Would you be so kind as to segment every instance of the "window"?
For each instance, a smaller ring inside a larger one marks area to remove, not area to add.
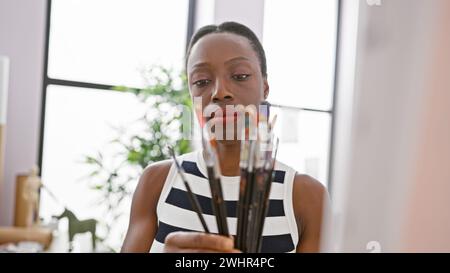
[[[284,106],[276,110],[279,115],[279,130],[278,134],[281,138],[279,153],[279,159],[289,165],[294,167],[300,172],[307,173],[326,185],[328,180],[329,158],[332,117],[336,46],[338,6],[338,0],[265,0],[263,43],[266,51],[268,68],[268,79],[270,87],[269,101],[274,104]]]
[[[41,158],[42,178],[45,184],[55,195],[59,201],[54,200],[46,191],[42,191],[41,206],[41,214],[46,220],[62,211],[62,206],[67,206],[81,218],[102,218],[102,208],[95,203],[98,198],[95,192],[88,190],[87,184],[81,180],[89,173],[90,168],[82,162],[84,156],[94,154],[100,150],[113,154],[113,149],[105,150],[105,145],[115,137],[114,127],[118,127],[136,119],[144,111],[133,95],[109,90],[112,86],[123,85],[135,87],[141,87],[145,84],[140,72],[152,65],[163,65],[178,71],[182,68],[186,41],[193,28],[192,15],[194,9],[190,0],[92,0],[88,1],[70,0],[49,0],[48,57],[44,88],[44,114],[41,149]],[[122,219],[126,228],[128,219]],[[127,207],[117,209],[129,210],[129,202]],[[77,249],[84,252],[90,249]],[[122,236],[115,236],[119,241]]]

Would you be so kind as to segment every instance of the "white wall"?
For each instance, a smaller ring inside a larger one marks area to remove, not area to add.
[[[450,252],[450,170],[449,166],[450,160],[450,80],[448,76],[450,69],[450,38],[449,34],[450,18],[450,2],[446,0],[436,1],[434,22],[436,26],[430,34],[432,42],[429,58],[425,65],[427,70],[424,87],[427,91],[423,98],[416,145],[417,148],[412,166],[411,181],[411,190],[406,200],[408,206],[402,219],[401,226],[405,228],[400,237],[399,249],[403,251],[442,252]]]
[[[447,75],[450,68],[448,29],[444,19],[450,11],[447,0],[424,1],[420,0],[398,0],[394,1],[381,1],[381,6],[370,6],[361,1],[359,7],[356,59],[356,65],[340,66],[339,82],[352,80],[354,71],[354,86],[346,86],[354,89],[354,93],[349,93],[344,97],[348,90],[341,90],[345,85],[339,85],[338,100],[349,99],[350,104],[337,104],[337,116],[351,110],[352,115],[351,124],[337,123],[336,139],[347,138],[348,145],[344,149],[338,146],[335,152],[335,162],[339,161],[340,171],[334,172],[333,187],[341,194],[332,199],[335,211],[333,222],[328,225],[327,235],[331,235],[323,251],[366,252],[377,249],[383,252],[410,251],[450,251],[450,215],[448,211],[450,206],[449,187],[450,175],[448,165],[450,158],[449,138],[450,132],[450,101],[448,93],[450,85]],[[340,130],[339,126],[346,126],[347,132]],[[343,0],[344,4],[351,4],[352,0]]]
[[[5,182],[0,187],[0,225],[12,225],[13,215],[15,186],[15,176],[19,173],[28,171],[37,161],[38,157],[40,118],[40,112],[43,72],[46,2],[45,0],[0,0],[0,55],[7,55],[10,59],[10,76],[8,102],[5,165]]]

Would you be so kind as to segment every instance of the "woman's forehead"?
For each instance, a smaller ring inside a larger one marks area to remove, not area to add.
[[[238,57],[243,57],[252,62],[258,63],[258,58],[248,39],[242,36],[230,33],[213,33],[205,36],[198,40],[191,50],[191,52],[187,64],[187,69],[189,70],[198,63],[223,64],[228,60]]]

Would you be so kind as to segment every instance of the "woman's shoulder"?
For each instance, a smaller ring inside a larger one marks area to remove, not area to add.
[[[319,237],[322,218],[325,211],[329,209],[330,201],[328,191],[324,185],[314,178],[308,175],[297,173],[294,178],[293,193],[293,203],[295,215],[299,229],[302,231],[302,236],[301,240],[305,241],[305,230],[307,237]],[[314,233],[312,236],[311,232]]]
[[[141,175],[134,193],[134,198],[136,198],[139,204],[148,204],[151,208],[156,207],[156,203],[159,198],[161,192],[163,188],[164,184],[169,172],[172,162],[169,160],[164,160],[155,162],[148,165],[143,171]]]
[[[314,178],[306,174],[295,173],[294,184],[294,190],[298,191],[298,194],[302,195],[300,197],[314,198],[321,197],[327,190],[323,184]]]
[[[167,159],[149,164],[144,170],[141,176],[141,181],[148,181],[148,183],[157,183],[154,181],[164,180],[168,173],[169,172],[172,161]]]

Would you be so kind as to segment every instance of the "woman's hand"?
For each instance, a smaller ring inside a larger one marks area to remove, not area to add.
[[[197,232],[175,232],[168,234],[165,240],[164,252],[175,253],[239,253],[240,251],[234,248],[234,241],[232,236],[228,237],[223,236],[219,235],[209,234]]]

